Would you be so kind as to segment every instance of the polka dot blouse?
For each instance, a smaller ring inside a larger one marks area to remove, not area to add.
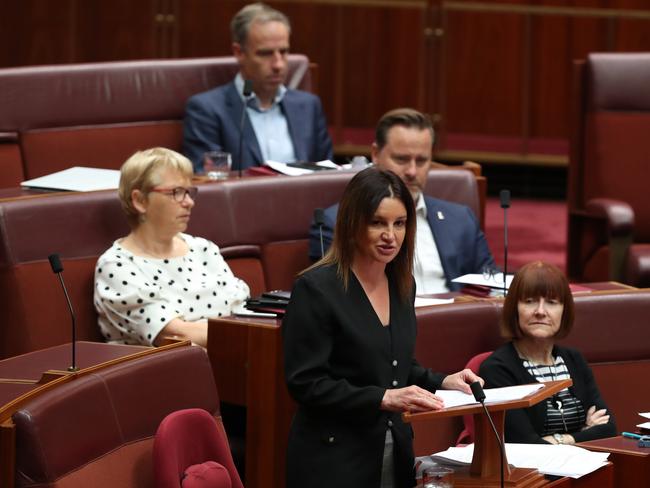
[[[189,245],[189,252],[184,256],[166,259],[161,259],[137,256],[124,249],[117,240],[98,260],[95,270],[94,304],[99,316],[98,321],[102,333],[109,343],[152,345],[161,330],[172,320],[176,318],[191,322],[214,317],[230,315],[234,311],[243,309],[245,300],[249,295],[249,288],[246,283],[234,276],[215,244],[205,239],[183,234],[179,236]]]

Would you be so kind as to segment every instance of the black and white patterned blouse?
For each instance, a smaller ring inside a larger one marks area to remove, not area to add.
[[[166,259],[136,256],[121,246],[118,240],[99,258],[95,270],[94,304],[99,316],[98,321],[102,333],[109,343],[151,345],[160,331],[172,320],[176,318],[191,322],[214,317],[225,316],[243,308],[244,302],[249,295],[249,287],[245,282],[234,276],[215,244],[205,239],[184,234],[178,234],[189,246],[189,252],[184,256]]]
[[[554,433],[569,433],[579,430],[585,425],[586,417],[585,411],[581,402],[570,391],[567,387],[546,400],[547,414],[542,436],[551,435]],[[554,365],[537,365],[527,360],[522,359],[524,366],[531,375],[539,382],[543,382],[559,380],[570,379],[570,374],[562,357],[558,355],[555,359]]]

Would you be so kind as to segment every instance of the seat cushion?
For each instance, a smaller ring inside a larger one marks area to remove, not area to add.
[[[207,461],[200,464],[196,464],[189,467],[183,472],[182,488],[231,488],[232,484],[228,471],[224,466],[214,461]]]

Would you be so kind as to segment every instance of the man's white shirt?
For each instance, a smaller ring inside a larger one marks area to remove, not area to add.
[[[413,272],[416,283],[416,290],[418,295],[449,292],[449,290],[446,284],[446,279],[433,234],[427,218],[427,209],[423,195],[420,193],[416,201],[416,220],[417,224],[415,250]]]

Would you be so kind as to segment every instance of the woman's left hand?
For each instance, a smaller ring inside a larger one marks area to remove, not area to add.
[[[581,430],[585,430],[596,425],[601,425],[605,424],[609,422],[610,417],[607,413],[606,409],[596,410],[596,407],[592,405],[588,410],[586,416],[585,427]]]
[[[455,390],[459,390],[468,394],[473,394],[469,385],[477,381],[483,386],[485,381],[469,369],[464,369],[454,374],[448,375],[443,381],[441,387],[442,389]]]

